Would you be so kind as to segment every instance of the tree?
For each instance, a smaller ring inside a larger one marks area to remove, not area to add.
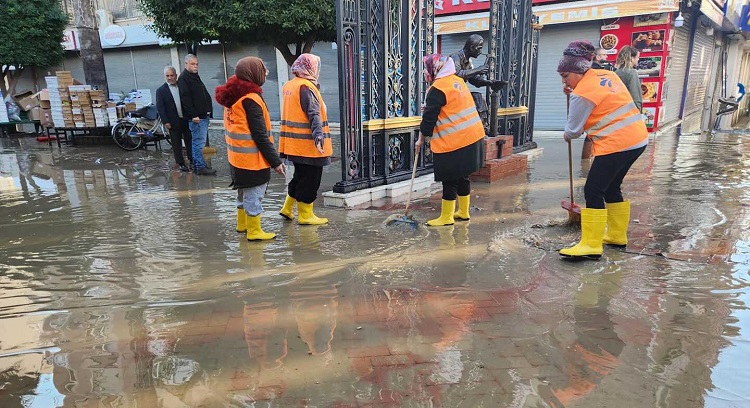
[[[202,1],[186,0],[141,0],[141,4],[146,14],[154,20],[153,27],[158,34],[170,38],[174,41],[187,43],[217,40],[224,43],[256,43],[263,42],[273,44],[282,54],[290,66],[301,53],[310,53],[315,42],[336,40],[336,13],[334,0],[290,0],[283,2],[276,0],[206,0]],[[289,49],[290,44],[294,46],[294,51]]]
[[[0,71],[0,88],[4,95],[15,93],[15,87],[25,69],[46,68],[59,64],[64,59],[64,50],[61,44],[63,37],[63,32],[68,21],[66,14],[60,8],[59,0],[0,0]],[[6,88],[6,77],[9,81]]]
[[[85,78],[85,83],[89,85],[95,86],[107,94],[108,86],[104,60],[99,33],[97,29],[96,18],[94,12],[97,3],[96,0],[72,0],[75,27],[77,28],[80,42],[80,52]]]

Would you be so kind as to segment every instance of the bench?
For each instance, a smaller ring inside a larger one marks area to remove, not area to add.
[[[19,113],[20,121],[0,122],[0,137],[4,136],[7,137],[12,133],[16,133],[15,128],[18,125],[29,124],[33,124],[35,127],[35,131],[38,135],[42,129],[41,123],[39,121],[35,121],[28,118],[28,112],[22,111]]]

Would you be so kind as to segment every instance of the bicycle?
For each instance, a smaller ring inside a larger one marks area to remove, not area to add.
[[[143,147],[150,142],[157,142],[161,140],[165,140],[171,145],[171,140],[169,136],[169,131],[162,122],[154,105],[149,105],[135,111],[127,112],[127,115],[119,120],[113,127],[111,132],[114,142],[121,148],[125,150],[130,151]]]

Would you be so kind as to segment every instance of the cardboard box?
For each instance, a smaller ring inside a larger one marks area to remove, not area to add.
[[[39,100],[37,96],[31,91],[28,91],[13,95],[13,100],[17,103],[21,110],[25,111],[29,111],[35,107],[39,105]]]
[[[36,121],[41,121],[41,108],[37,106],[29,110],[28,118],[31,120]]]
[[[42,126],[49,127],[54,127],[54,123],[52,113],[50,109],[41,108],[40,110],[41,116],[40,121]]]

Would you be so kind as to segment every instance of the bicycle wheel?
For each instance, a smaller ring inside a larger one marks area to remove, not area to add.
[[[138,133],[142,134],[144,132],[135,124],[124,122],[120,122],[113,127],[112,132],[113,139],[118,146],[123,149],[129,151],[135,150],[141,147],[143,139]]]

